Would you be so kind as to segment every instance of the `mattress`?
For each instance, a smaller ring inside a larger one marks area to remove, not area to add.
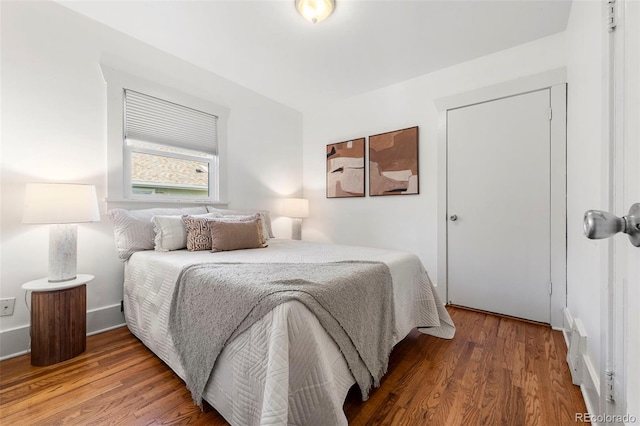
[[[335,343],[322,327],[315,316],[301,302],[291,301],[278,306],[227,345],[218,357],[203,397],[232,425],[347,425],[343,404],[349,389],[355,382],[344,359]],[[179,251],[166,252],[144,251],[134,253],[125,265],[124,296],[125,316],[129,330],[184,380],[184,371],[168,331],[169,308],[174,287],[180,271],[186,266],[203,262],[239,262],[320,263],[347,260],[383,261],[389,268],[392,276],[396,322],[394,342],[400,341],[416,326],[423,333],[445,338],[452,338],[456,329],[439,298],[420,260],[414,254],[388,250],[288,240],[271,239],[267,248],[214,253]]]

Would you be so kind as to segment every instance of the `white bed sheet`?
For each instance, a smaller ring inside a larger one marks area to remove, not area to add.
[[[203,397],[232,425],[346,425],[347,421],[342,408],[348,390],[355,382],[337,346],[312,313],[301,302],[293,301],[280,305],[227,345],[219,356]],[[268,248],[215,253],[179,251],[167,252],[144,251],[135,253],[126,264],[124,287],[125,316],[129,330],[184,379],[184,372],[168,332],[169,307],[176,280],[183,267],[199,262],[246,262],[317,263],[347,260],[381,261],[389,266],[393,282],[396,320],[395,343],[401,340],[415,327],[436,325],[421,332],[445,338],[453,337],[455,328],[439,299],[420,260],[413,254],[388,250],[287,240],[270,239]]]

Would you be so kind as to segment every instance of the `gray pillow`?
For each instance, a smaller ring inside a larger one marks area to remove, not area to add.
[[[264,210],[252,209],[242,210],[220,209],[210,206],[206,206],[209,213],[217,213],[221,215],[249,215],[259,213],[263,215],[263,225],[265,228],[265,237],[274,238],[271,225],[270,213],[269,210]]]
[[[198,207],[180,208],[157,208],[136,210],[116,209],[112,209],[107,213],[114,226],[114,233],[116,245],[116,250],[119,258],[125,261],[136,251],[149,250],[153,250],[155,234],[151,219],[157,215],[205,214],[208,210],[203,206]]]

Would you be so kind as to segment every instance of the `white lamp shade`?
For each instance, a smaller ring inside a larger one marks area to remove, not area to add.
[[[91,222],[100,221],[100,217],[95,186],[91,185],[77,184],[47,183],[29,183],[26,187],[25,200],[23,216],[23,223],[42,224],[57,224]]]
[[[334,0],[296,0],[295,4],[298,11],[305,19],[313,23],[317,23],[322,21],[328,17],[333,12],[335,5]]]
[[[309,200],[305,199],[295,198],[287,198],[283,200],[283,204],[282,211],[284,216],[296,218],[304,218],[309,216]]]

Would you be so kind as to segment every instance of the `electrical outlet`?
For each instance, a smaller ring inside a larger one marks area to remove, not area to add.
[[[14,311],[15,303],[15,297],[11,297],[13,298],[1,298],[0,301],[0,316],[8,316],[13,315]]]

